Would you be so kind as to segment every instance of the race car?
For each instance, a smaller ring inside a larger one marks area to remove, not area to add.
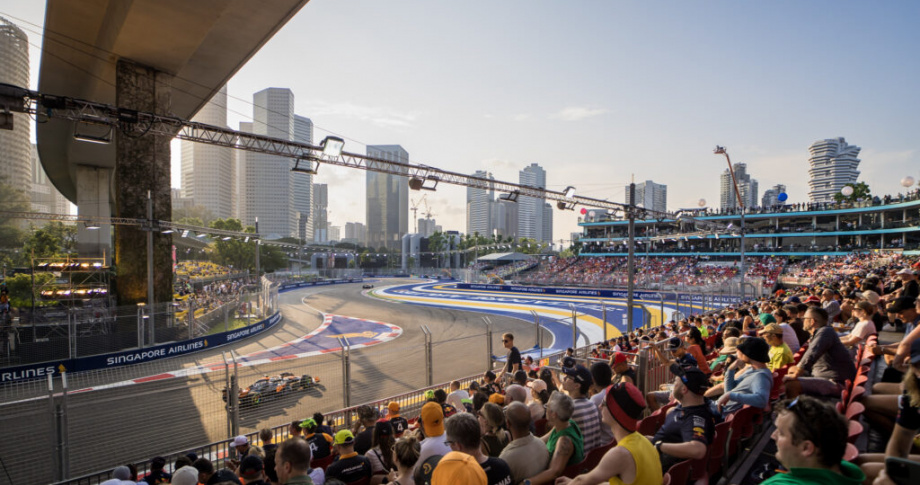
[[[364,289],[373,289],[374,287],[374,285],[369,283],[364,283],[362,287]]]
[[[299,390],[305,390],[313,387],[321,380],[317,377],[308,375],[296,376],[292,373],[288,372],[284,372],[277,376],[266,376],[256,381],[248,387],[239,389],[239,401],[240,407],[247,407],[259,405],[266,399],[275,399],[280,398],[289,393]],[[226,403],[228,394],[226,388],[223,391],[223,398]]]

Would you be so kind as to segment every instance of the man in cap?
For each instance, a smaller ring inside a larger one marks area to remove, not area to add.
[[[529,477],[537,475],[546,469],[549,465],[550,457],[546,444],[531,433],[532,416],[530,411],[523,403],[513,402],[504,411],[507,426],[513,439],[502,451],[498,458],[504,460],[510,469],[514,484],[518,483]]]
[[[425,461],[428,457],[436,455],[445,455],[451,451],[450,447],[446,444],[446,436],[444,430],[444,420],[442,408],[438,403],[433,402],[429,402],[422,407],[420,420],[422,424],[421,430],[424,434],[424,438],[421,442],[420,454],[418,461],[420,463]]]
[[[619,352],[615,352],[610,359],[610,366],[615,374],[612,379],[615,382],[626,382],[634,384],[637,382],[635,371],[629,364],[626,354]]]
[[[278,478],[278,482],[282,485],[313,485],[314,483],[309,474],[311,457],[310,446],[305,440],[298,438],[291,438],[280,444],[275,456],[275,471]]]
[[[784,329],[774,322],[763,327],[758,333],[766,342],[770,346],[769,351],[769,361],[767,366],[770,371],[776,371],[788,364],[793,363],[793,355],[791,350],[783,339]]]
[[[510,485],[512,481],[511,470],[504,460],[486,455],[481,452],[482,436],[479,420],[472,413],[458,413],[448,418],[445,422],[445,433],[447,437],[447,443],[453,451],[458,451],[470,455],[481,467],[487,476],[487,485]],[[443,458],[434,472],[444,463]]]
[[[662,426],[651,440],[660,454],[662,469],[666,470],[679,461],[700,459],[705,456],[709,445],[712,441],[718,419],[713,413],[709,404],[704,395],[710,384],[708,377],[697,368],[684,368],[672,363],[670,371],[675,377],[672,395],[680,404],[668,413]]]
[[[717,402],[721,409],[724,416],[733,413],[746,405],[761,409],[766,407],[768,403],[773,381],[772,372],[765,366],[769,359],[769,346],[762,338],[754,337],[742,339],[737,347],[736,356],[737,360],[730,365],[725,373],[724,393]],[[736,372],[746,365],[752,367],[736,380]]]
[[[256,455],[249,455],[243,459],[237,471],[238,476],[245,481],[246,485],[270,485],[264,473],[264,468],[262,459]]]
[[[171,483],[173,485],[198,485],[198,470],[189,464],[178,469],[172,474]]]
[[[252,454],[259,456],[260,458],[264,458],[264,452],[261,447],[251,444],[245,435],[239,435],[233,441],[233,445],[237,452],[237,463],[249,455]]]
[[[404,418],[400,416],[400,405],[394,401],[388,402],[387,411],[387,417],[394,431],[394,436],[399,439],[403,434],[408,428],[408,421]]]
[[[658,345],[653,346],[654,351],[661,362],[669,366],[675,363],[683,367],[698,367],[698,362],[687,350],[682,340],[678,337],[673,337],[667,341],[666,348],[670,355],[670,357],[661,351]],[[654,411],[666,404],[670,398],[670,391],[653,391],[646,394],[647,403],[650,410]]]
[[[303,438],[309,445],[313,459],[322,459],[327,457],[333,453],[333,437],[326,433],[320,432],[317,422],[313,418],[309,418],[302,421],[299,426],[305,433]]]
[[[229,469],[225,468],[218,470],[215,469],[211,461],[205,458],[198,458],[193,464],[194,468],[198,470],[198,482],[204,485],[215,485],[224,482],[232,482],[237,484],[241,483],[237,476]]]
[[[432,473],[431,481],[431,485],[455,485],[459,484],[468,485],[487,485],[487,477],[481,466],[477,464],[473,456],[457,451],[447,453],[439,462]]]
[[[334,445],[338,455],[335,461],[326,468],[326,477],[338,479],[345,483],[351,483],[366,478],[370,478],[372,474],[372,466],[366,457],[360,455],[354,450],[355,440],[353,433],[349,430],[341,430],[336,433],[334,440]]]
[[[920,283],[918,283],[917,272],[909,267],[905,267],[896,273],[900,278],[901,283],[901,287],[892,293],[894,297],[920,297]]]
[[[564,377],[563,384],[563,390],[573,399],[574,409],[572,418],[584,435],[584,453],[586,454],[596,447],[605,443],[600,443],[600,424],[597,407],[586,397],[593,382],[591,372],[582,365],[576,365],[573,369],[563,368]]]
[[[806,329],[812,334],[808,348],[797,365],[792,367],[784,378],[787,397],[793,398],[803,393],[815,396],[839,396],[846,380],[854,380],[856,373],[855,364],[849,352],[841,342],[837,332],[829,326],[828,313],[821,308],[813,307],[805,311],[804,320]]]
[[[636,485],[656,485],[661,483],[663,474],[657,451],[648,439],[637,432],[639,420],[645,408],[644,400],[641,392],[634,385],[627,383],[617,383],[609,388],[601,411],[604,424],[610,427],[618,444],[605,453],[596,467],[588,473],[580,475],[574,479],[560,478],[554,483],[563,484],[593,485],[600,482],[625,483]]]

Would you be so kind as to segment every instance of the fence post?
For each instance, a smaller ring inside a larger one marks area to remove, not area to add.
[[[659,292],[660,304],[660,325],[665,325],[666,321],[664,306],[664,297],[663,293]]]
[[[542,334],[539,322],[539,317],[535,310],[530,310],[534,318],[535,332],[535,342],[539,350],[540,359],[542,360],[543,351],[542,338]]]
[[[429,387],[433,385],[433,369],[432,334],[429,327],[423,324],[422,328],[425,336],[425,361],[426,373],[426,387]]]
[[[229,332],[230,331],[229,320],[229,304],[225,304],[223,307],[224,318],[225,324],[225,331]]]
[[[577,339],[578,341],[577,318],[577,314],[576,307],[572,304],[568,304],[572,312],[572,331],[573,339],[572,348],[576,350],[578,346]]]
[[[151,305],[148,310],[148,317],[146,320],[148,336],[147,346],[152,346],[156,344],[155,335],[155,323],[156,319],[154,313],[155,315],[155,305]]]
[[[347,408],[350,407],[350,393],[349,389],[350,375],[350,367],[348,345],[347,339],[340,337],[339,341],[341,348],[342,365],[343,369],[342,373],[343,377],[343,407]]]
[[[605,301],[601,300],[602,312],[602,318],[603,336],[604,342],[608,342],[607,325],[607,313]]]
[[[67,400],[68,388],[66,371],[61,373],[62,385],[62,396],[61,403],[58,408],[60,436],[61,442],[60,448],[61,464],[61,476],[62,480],[68,479],[70,475],[69,470],[69,451],[68,444],[69,440],[67,418]]]
[[[240,409],[239,397],[238,366],[235,354],[232,349],[230,353],[233,364],[233,373],[231,377],[231,381],[229,402],[231,403],[231,430],[230,437],[234,437],[239,435],[239,407]]]
[[[53,450],[52,471],[53,481],[57,482],[63,479],[61,472],[62,468],[62,457],[60,453],[60,441],[57,415],[54,400],[54,387],[52,374],[48,374],[48,390],[49,416],[51,420],[52,427],[51,428],[52,432],[49,434],[51,450]]]
[[[188,312],[187,316],[188,326],[188,331],[189,339],[195,338],[194,325],[194,307],[193,303],[189,297],[188,302]]]
[[[145,307],[144,303],[139,303],[137,306],[137,348],[144,348],[144,311]]]
[[[487,317],[482,317],[482,319],[486,325],[486,349],[487,365],[486,369],[491,370],[493,366],[492,356],[493,354],[493,345],[492,341],[493,337],[492,326],[490,319]]]

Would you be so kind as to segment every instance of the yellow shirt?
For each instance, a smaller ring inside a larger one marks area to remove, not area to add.
[[[663,475],[659,455],[653,444],[644,436],[635,431],[616,444],[615,446],[624,448],[630,452],[634,460],[636,468],[636,477],[634,481],[628,484],[624,482],[618,477],[609,478],[609,485],[661,485]]]
[[[780,346],[771,346],[769,352],[770,360],[767,367],[772,371],[775,371],[781,368],[787,364],[791,364],[794,360],[791,350],[785,342]]]

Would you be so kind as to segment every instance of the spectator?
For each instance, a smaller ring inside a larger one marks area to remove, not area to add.
[[[165,483],[169,483],[171,479],[171,475],[165,472],[164,468],[166,464],[166,459],[158,455],[151,460],[150,471],[143,481],[149,485],[153,485]]]
[[[373,485],[379,485],[382,481],[384,477],[390,470],[395,468],[395,464],[393,461],[393,450],[394,440],[392,427],[387,420],[380,420],[374,428],[373,447],[365,455],[371,465],[373,475],[372,482]]]
[[[512,402],[519,402],[526,403],[528,394],[527,388],[521,385],[515,384],[510,384],[505,390],[505,407]]]
[[[719,351],[720,356],[713,360],[709,368],[714,372],[722,370],[728,358],[736,353],[739,340],[739,338],[735,336],[725,338],[723,348]]]
[[[335,434],[333,430],[330,426],[324,424],[324,417],[320,412],[315,412],[312,417],[317,425],[317,432],[325,433],[331,436]]]
[[[696,368],[683,368],[673,363],[669,371],[676,377],[672,391],[673,396],[679,403],[677,407],[668,413],[662,426],[651,440],[660,456],[662,470],[666,470],[680,461],[701,459],[706,455],[708,447],[713,438],[717,419],[704,395],[710,384],[708,377]]]
[[[278,445],[273,443],[273,434],[271,429],[267,428],[263,428],[259,433],[259,437],[262,444],[262,448],[265,458],[271,453],[272,455],[277,449]]]
[[[661,362],[668,365],[676,363],[683,367],[698,367],[698,363],[694,357],[688,353],[679,337],[674,337],[668,340],[667,349],[670,354],[670,358],[660,350],[659,345],[654,345],[652,348]],[[653,391],[646,394],[647,404],[650,410],[655,411],[669,401],[670,397],[670,391]]]
[[[903,370],[906,366],[906,363],[909,359],[909,352],[912,342],[920,337],[920,298],[906,296],[898,298],[888,308],[889,313],[893,312],[897,314],[905,326],[905,336],[902,341],[894,346],[894,351],[895,357],[892,363],[893,367]]]
[[[530,430],[532,425],[531,412],[524,404],[516,402],[508,406],[504,411],[506,422],[511,434],[512,440],[502,451],[498,457],[505,461],[511,471],[513,483],[518,483],[529,477],[537,475],[546,469],[549,465],[550,457],[546,444],[532,434]]]
[[[451,405],[458,410],[466,409],[463,400],[471,398],[467,391],[460,388],[460,381],[455,380],[450,383],[450,393],[447,397],[447,403]]]
[[[804,328],[803,320],[798,316],[804,313],[800,310],[799,305],[805,305],[801,303],[790,303],[783,307],[788,316],[788,321],[790,326],[795,331],[796,337],[800,345],[808,341],[810,335]]]
[[[701,371],[708,375],[711,373],[705,357],[708,352],[708,350],[704,339],[696,327],[691,327],[687,336],[687,353],[693,357]]]
[[[663,475],[658,454],[650,441],[636,431],[645,406],[641,392],[634,385],[627,383],[619,383],[609,387],[602,410],[604,424],[610,426],[618,444],[607,451],[593,470],[574,479],[560,478],[554,483],[561,484],[593,485],[603,481],[635,485],[657,485],[661,483]]]
[[[756,337],[743,339],[738,345],[736,354],[737,360],[730,365],[726,371],[724,385],[725,392],[719,399],[717,403],[721,408],[723,415],[732,414],[746,405],[761,409],[765,408],[769,402],[769,397],[772,387],[773,379],[772,372],[765,366],[769,359],[769,346],[763,339]],[[748,365],[752,368],[745,372],[743,376],[736,380],[736,372],[744,365]]]
[[[250,454],[242,460],[238,469],[238,476],[245,481],[246,485],[269,485],[264,472],[263,460],[258,455]]]
[[[366,457],[360,455],[354,450],[355,438],[352,432],[348,430],[341,430],[335,434],[334,445],[338,456],[334,462],[327,467],[326,472],[326,477],[338,479],[346,483],[354,482],[372,476],[372,469],[370,463]]]
[[[233,445],[237,453],[237,460],[236,464],[238,464],[242,459],[251,454],[254,454],[264,459],[264,451],[258,446],[251,444],[246,436],[240,435],[233,440]]]
[[[493,394],[501,392],[501,387],[496,381],[496,377],[495,373],[490,370],[484,373],[483,378],[483,382],[480,388],[487,396],[491,396]]]
[[[830,289],[825,289],[821,294],[821,298],[820,300],[822,308],[828,313],[827,322],[834,322],[841,313],[841,309],[839,304],[835,297],[834,291]]]
[[[275,471],[278,478],[278,482],[282,485],[315,485],[309,474],[310,469],[311,453],[310,445],[305,440],[296,438],[291,438],[280,444],[275,456]]]
[[[301,437],[302,428],[301,426],[302,420],[295,420],[290,423],[289,429],[289,433],[291,438],[297,437]]]
[[[612,371],[609,365],[605,362],[594,362],[591,366],[592,383],[589,390],[592,395],[590,401],[592,405],[598,414],[599,430],[598,441],[597,445],[602,446],[608,444],[614,439],[609,427],[600,425],[601,417],[599,408],[603,405],[607,390],[612,382]]]
[[[446,437],[444,431],[444,421],[442,407],[436,403],[427,403],[422,407],[420,420],[422,424],[421,429],[425,437],[421,442],[419,461],[424,462],[430,457],[436,455],[444,455],[450,452],[450,448],[446,443]]]
[[[815,396],[837,396],[841,393],[845,381],[854,379],[856,371],[853,359],[841,342],[835,330],[828,326],[828,313],[821,308],[814,307],[808,309],[805,314],[805,327],[812,335],[808,348],[797,366],[793,366],[784,378],[787,396],[793,398],[802,393]]]
[[[780,402],[776,407],[778,414],[775,420],[776,429],[772,435],[777,447],[776,458],[789,472],[777,474],[763,482],[766,485],[813,483],[846,484],[859,485],[865,480],[865,475],[857,466],[842,460],[847,444],[848,427],[846,421],[834,408],[832,404],[822,402],[808,396],[800,396],[793,400]]]
[[[583,446],[584,440],[581,431],[571,417],[574,412],[574,404],[572,398],[557,390],[552,395],[547,406],[547,420],[551,430],[541,438],[546,445],[551,457],[549,467],[542,472],[530,478],[532,485],[540,485],[553,483],[561,474],[566,467],[581,462],[584,458]]]
[[[482,439],[481,447],[483,451],[487,456],[498,457],[503,449],[511,440],[510,434],[503,427],[505,419],[501,407],[491,402],[485,404],[478,413],[480,428]]]
[[[769,344],[769,361],[767,366],[769,370],[774,372],[787,365],[793,363],[793,355],[791,349],[783,339],[784,333],[782,327],[775,323],[772,323],[767,325],[757,333]]]
[[[549,399],[550,395],[548,391],[546,382],[541,379],[537,379],[528,383],[528,384],[531,389],[531,402],[527,405],[531,413],[531,418],[535,421],[545,418],[545,406]]]
[[[199,473],[197,469],[190,465],[186,465],[175,469],[176,470],[172,475],[170,483],[173,485],[198,485],[198,481]]]
[[[328,434],[319,432],[317,422],[312,418],[308,418],[300,423],[300,427],[307,433],[303,438],[309,445],[313,459],[322,459],[328,457],[333,452],[333,437]]]
[[[203,458],[198,458],[193,464],[194,468],[198,470],[198,482],[203,485],[215,485],[224,482],[232,482],[240,485],[240,481],[232,471],[225,468],[216,471],[210,460]]]
[[[413,436],[408,437],[397,440],[393,447],[393,456],[392,460],[395,464],[395,470],[389,472],[387,476],[388,483],[392,485],[416,485],[413,476],[413,470],[418,462],[420,447],[418,440]]]
[[[583,366],[578,365],[573,368],[562,368],[565,375],[563,387],[567,394],[573,399],[574,409],[572,418],[583,434],[583,448],[585,455],[600,444],[600,424],[596,406],[586,397],[593,381],[590,371]]]
[[[465,409],[464,407],[456,408],[452,405],[447,402],[447,393],[442,389],[437,389],[433,391],[434,401],[438,403],[442,406],[442,412],[444,415],[445,419],[450,416],[458,412],[458,409]]]
[[[779,309],[773,311],[773,316],[775,317],[776,321],[783,330],[783,341],[789,346],[790,350],[794,353],[798,351],[800,347],[800,343],[795,330],[788,322],[788,315],[785,310]]]
[[[387,417],[393,429],[395,438],[400,438],[403,434],[408,428],[408,421],[404,418],[400,416],[400,405],[394,401],[388,402],[387,411],[388,409]]]
[[[555,379],[555,376],[550,368],[542,368],[540,372],[539,377],[546,384],[548,393],[551,396],[553,392],[559,391],[559,387]]]
[[[528,379],[527,373],[523,370],[519,370],[513,374],[512,383],[522,386],[526,386]]]
[[[879,304],[881,300],[879,294],[871,290],[866,290],[859,294],[860,299],[863,301],[867,301],[872,307],[872,313],[870,317],[874,324],[877,333],[882,332],[885,324],[888,323],[886,317],[879,310]]]
[[[480,424],[470,413],[461,413],[448,418],[445,422],[447,441],[452,451],[458,451],[469,455],[479,464],[486,475],[488,485],[511,485],[511,470],[504,460],[483,454],[481,450],[482,438],[480,431]],[[444,464],[443,458],[434,472]],[[445,459],[450,456],[446,454]]]
[[[863,300],[856,303],[852,314],[859,320],[847,336],[841,337],[841,342],[847,347],[855,347],[860,344],[865,342],[869,336],[877,334],[875,323],[872,320],[872,315],[875,311],[872,305],[867,301]]]
[[[615,352],[611,358],[609,364],[615,374],[612,379],[612,381],[617,383],[622,382],[627,382],[633,384],[637,382],[635,371],[629,364],[626,354],[619,352]]]
[[[471,455],[462,452],[452,451],[444,456],[435,467],[431,476],[431,485],[453,485],[457,484],[472,485],[487,485],[487,477],[481,466],[479,466]]]
[[[502,335],[502,341],[503,345],[508,351],[505,365],[499,373],[497,378],[500,382],[505,373],[512,375],[519,370],[521,370],[522,362],[522,358],[519,350],[514,345],[514,336],[510,333],[506,333]]]
[[[365,455],[373,445],[374,430],[378,417],[378,413],[376,409],[367,405],[362,405],[357,408],[358,420],[353,424],[352,432],[355,436],[354,449],[360,455]],[[363,430],[359,431],[363,426]]]

